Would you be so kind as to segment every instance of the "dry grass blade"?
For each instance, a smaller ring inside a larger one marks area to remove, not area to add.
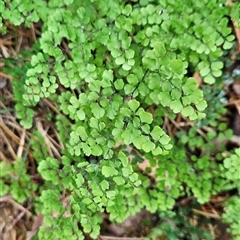
[[[22,157],[23,152],[24,148],[25,139],[26,135],[26,132],[24,128],[20,139],[19,146],[17,152],[17,156],[18,158]]]
[[[44,130],[43,125],[40,120],[41,119],[36,118],[36,123],[37,129],[42,135],[45,140],[45,142],[49,150],[49,153],[53,158],[54,154],[57,158],[61,158],[61,156],[59,152],[59,149],[56,148],[50,139],[50,137],[48,135],[46,130]]]
[[[0,78],[5,78],[11,80],[13,80],[12,76],[6,74],[2,72],[0,72]]]
[[[15,133],[14,128],[15,130],[14,126],[18,125],[17,124],[15,120],[12,116],[8,117],[9,116],[4,116],[4,119],[2,116],[0,123],[0,129],[2,129],[8,137],[9,138],[15,143],[18,144],[20,140],[20,139]],[[8,126],[10,123],[11,122],[12,122],[13,130],[11,130]]]
[[[192,209],[193,212],[209,218],[217,219],[221,219],[221,218],[218,214],[205,212],[197,209]]]
[[[35,43],[37,40],[35,32],[35,29],[33,24],[32,23],[30,27],[32,38],[32,39]]]
[[[27,240],[33,239],[32,238],[36,233],[41,225],[42,225],[43,221],[43,215],[40,214],[38,215],[34,218],[34,220],[31,231],[28,231],[27,234],[27,238],[26,236]]]
[[[8,229],[7,227],[5,234],[4,232],[4,236],[7,235],[14,227],[19,220],[25,215],[25,211],[23,211],[19,214],[18,215],[9,227],[8,225]],[[6,237],[2,237],[4,238]]]
[[[4,134],[2,130],[0,132],[1,141],[0,144],[3,140],[3,149],[4,147],[4,143],[7,145],[8,153],[10,153],[11,157],[12,161],[13,160],[17,158],[17,155],[16,155],[14,150],[8,139],[5,134]],[[3,126],[0,122],[0,127]],[[6,149],[5,150],[6,152]]]
[[[22,239],[23,236],[18,234],[18,226],[16,226],[19,221],[23,221],[22,218],[23,218],[25,214],[28,220],[32,215],[30,211],[28,210],[33,206],[29,205],[27,209],[22,206],[12,199],[11,196],[7,195],[8,196],[1,197],[0,200],[0,207],[1,211],[0,218],[0,228],[2,235],[0,235],[0,240],[9,240]]]

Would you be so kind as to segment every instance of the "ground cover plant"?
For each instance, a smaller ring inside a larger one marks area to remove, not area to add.
[[[21,125],[31,132],[25,151],[31,149],[35,166],[42,179],[41,185],[32,180],[26,166],[26,155],[16,159],[12,165],[5,161],[0,162],[1,196],[11,194],[14,199],[21,203],[28,201],[34,202],[34,212],[43,214],[43,223],[37,235],[37,239],[83,239],[88,236],[94,239],[99,236],[103,219],[103,213],[108,214],[110,221],[120,223],[129,217],[144,209],[153,214],[179,219],[174,210],[179,199],[192,196],[200,205],[208,202],[211,197],[225,191],[238,191],[240,186],[240,155],[239,148],[229,150],[225,143],[234,135],[222,117],[227,112],[223,104],[227,101],[222,89],[227,78],[223,73],[228,64],[225,59],[236,42],[231,16],[236,23],[239,19],[239,3],[228,4],[221,0],[188,1],[172,0],[154,1],[150,0],[128,1],[85,0],[80,2],[76,0],[24,1],[13,0],[0,2],[2,35],[7,34],[7,23],[16,26],[24,24],[26,28],[32,28],[34,23],[41,23],[41,33],[32,48],[21,52],[16,59],[5,59],[5,73],[16,79],[11,82],[13,91],[16,116]],[[226,211],[222,218],[230,225],[230,230],[234,238],[239,240],[240,234],[237,226],[240,220],[233,212],[240,206],[238,197],[234,196],[226,202]],[[178,230],[170,230],[162,225],[160,233],[168,235],[169,239],[183,237]],[[49,135],[55,132],[56,139],[46,140],[47,131]],[[196,239],[202,239],[198,228]],[[40,123],[43,117],[47,129]],[[144,169],[141,163],[148,164]]]

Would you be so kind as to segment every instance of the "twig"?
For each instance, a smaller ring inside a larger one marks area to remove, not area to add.
[[[0,129],[2,129],[2,131],[6,133],[10,138],[12,138],[13,141],[17,144],[19,144],[20,139],[19,138],[19,137],[14,134],[3,122],[1,119],[0,124]]]
[[[17,159],[15,158],[17,157],[11,145],[5,135],[5,133],[4,135],[2,129],[0,132],[0,136],[2,137],[4,141],[7,145],[8,146],[8,150],[12,156],[13,159]]]
[[[0,77],[5,78],[11,80],[13,80],[13,77],[9,75],[2,72],[0,72]]]
[[[38,41],[37,40],[34,27],[34,26],[32,22],[31,26],[30,30],[31,28],[31,34],[34,42]]]
[[[4,234],[3,239],[7,239],[4,237],[8,234],[9,230],[10,232],[11,230],[16,224],[25,214],[26,213],[28,212],[28,208],[29,210],[32,206],[33,205],[29,205],[27,209],[23,208],[22,212],[20,213],[10,226],[9,226]]]
[[[21,157],[23,152],[25,140],[26,134],[26,132],[24,128],[20,139],[20,141],[19,146],[17,152],[17,157],[20,158]]]
[[[215,219],[220,219],[222,218],[218,215],[212,213],[208,213],[200,210],[194,209],[191,210],[196,213],[204,216],[207,217]]]

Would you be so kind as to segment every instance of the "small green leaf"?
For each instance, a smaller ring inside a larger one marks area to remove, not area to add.
[[[129,161],[128,160],[127,156],[122,152],[119,152],[118,157],[120,159],[123,166],[124,167],[126,167],[127,166]]]
[[[103,153],[102,149],[99,145],[95,144],[91,146],[91,149],[92,155],[97,156],[103,155],[101,154]]]
[[[105,180],[103,180],[100,184],[101,187],[104,192],[106,190],[109,189],[109,183]]]
[[[153,120],[152,114],[148,112],[145,112],[144,110],[139,113],[138,114],[140,118],[141,122],[145,122],[146,123],[151,124]]]
[[[161,87],[163,92],[170,92],[172,90],[172,86],[171,82],[166,80],[167,81],[162,82]]]
[[[127,129],[123,131],[121,135],[122,138],[125,144],[127,145],[131,144],[134,138],[130,130],[128,129]]]
[[[116,90],[121,90],[123,88],[124,84],[123,80],[121,79],[117,79],[114,83],[114,88],[115,86]]]
[[[91,153],[91,149],[87,143],[83,142],[81,142],[80,145],[82,149],[82,150],[86,156],[90,156],[92,152]]]
[[[8,185],[5,184],[4,181],[0,180],[0,195],[1,197],[7,194],[9,191],[10,190]]]
[[[138,174],[136,173],[134,173],[130,175],[129,178],[131,182],[136,182],[138,179]]]
[[[116,193],[115,191],[107,191],[106,194],[107,199],[108,198],[112,198],[115,197]]]
[[[99,119],[103,117],[105,113],[105,110],[102,108],[96,103],[91,103],[90,107],[91,107],[92,112],[95,118]]]
[[[100,104],[103,108],[107,108],[109,105],[109,99],[106,97],[102,97],[100,100]]]
[[[142,131],[146,134],[149,134],[150,132],[150,126],[147,124],[143,124],[141,127]]]
[[[201,76],[205,77],[206,76],[210,73],[210,69],[209,66],[205,66],[207,67],[202,68],[200,71]]]
[[[164,44],[161,42],[156,42],[154,45],[154,49],[158,57],[159,55],[159,57],[165,55],[166,54],[166,50]]]
[[[158,94],[158,98],[161,104],[165,107],[170,105],[172,101],[172,100],[171,96],[169,92],[161,92]]]
[[[232,48],[233,42],[231,42],[225,41],[223,45],[224,50],[225,49],[229,49]]]
[[[170,142],[171,138],[167,135],[165,135],[161,136],[161,138],[159,140],[159,141],[162,145],[166,145]]]
[[[84,104],[88,102],[88,101],[86,93],[81,93],[79,97],[79,103]],[[79,107],[79,104],[78,105]]]
[[[142,145],[142,149],[146,152],[148,153],[149,152],[155,149],[155,144],[149,141],[150,142],[147,142]]]
[[[190,78],[187,79],[185,83],[182,87],[183,91],[185,95],[189,95],[195,91],[198,87],[198,85],[195,78],[190,77]]]
[[[178,113],[182,111],[183,107],[182,103],[180,102],[182,101],[176,100],[174,101],[172,101],[169,107],[172,109],[174,113]]]
[[[123,14],[129,16],[131,14],[132,10],[132,5],[129,4],[128,3],[122,11]]]
[[[113,48],[112,50],[111,48],[111,55],[115,58],[116,58],[122,55],[122,52],[118,49]]]
[[[145,136],[141,135],[143,136],[140,136],[134,139],[133,142],[134,146],[139,149],[141,149],[143,144],[146,142],[150,142],[150,141],[149,137]]]
[[[160,138],[164,133],[162,129],[158,126],[155,126],[151,132],[150,134],[154,140],[159,140]]]
[[[220,77],[222,75],[222,71],[220,70],[216,71],[212,71],[212,75],[215,77]]]
[[[92,119],[91,117],[89,123],[90,127],[91,127],[95,129],[98,129],[98,122],[99,124],[98,119],[92,117]]]
[[[209,84],[213,84],[215,82],[215,78],[210,74],[209,74],[205,77],[204,78],[204,82]]]
[[[103,88],[107,88],[112,86],[111,81],[107,79],[103,79],[101,82],[101,87]]]
[[[89,89],[92,91],[94,91],[98,93],[100,91],[101,85],[101,81],[97,80],[96,80],[89,82],[88,87],[89,85]],[[81,93],[81,95],[80,96],[84,94],[86,93]]]
[[[117,175],[118,175],[118,171],[113,167],[109,166],[103,166],[101,172],[102,170],[102,174],[106,177],[111,177]]]
[[[131,117],[132,113],[130,109],[125,107],[121,107],[120,112],[122,115],[122,116],[127,117]]]
[[[125,94],[127,94],[127,95],[132,93],[135,89],[135,86],[134,86],[130,84],[126,84],[124,87]]]
[[[125,182],[124,178],[120,176],[116,176],[118,177],[113,177],[113,181],[118,185],[123,185]]]
[[[179,100],[182,94],[180,90],[176,88],[175,88],[171,90],[171,96],[173,100]]]
[[[200,101],[200,102],[196,104],[196,108],[200,111],[201,111],[205,110],[207,106],[207,102],[204,100]]]
[[[79,137],[80,135],[80,138],[84,141],[88,138],[88,134],[86,132],[85,128],[83,126],[79,126],[78,128],[77,126],[76,133]]]
[[[174,78],[172,81],[172,83],[175,87],[179,89],[180,87],[181,89],[182,83],[182,79],[180,78]]]
[[[217,61],[219,62],[212,62],[211,64],[211,68],[214,72],[215,71],[219,70],[223,68],[223,62]]]
[[[129,176],[132,172],[130,168],[128,168],[124,167],[123,169],[122,167],[122,173],[124,177],[129,177]]]
[[[184,68],[183,66],[183,62],[179,59],[174,59],[176,60],[172,60],[170,63],[170,68],[171,66],[172,71],[178,75],[182,75],[183,73]]]
[[[79,119],[80,120],[84,120],[85,118],[85,112],[81,109],[79,109],[76,113]]]
[[[102,78],[105,79],[106,79],[112,82],[113,80],[113,71],[111,70],[105,70],[102,75]]]
[[[90,163],[86,162],[80,162],[82,163],[78,163],[77,166],[78,168],[82,168],[88,165]]]
[[[136,129],[140,126],[140,119],[138,117],[134,117],[133,120],[133,124]]]
[[[87,71],[90,72],[94,72],[96,70],[96,66],[93,64],[88,64],[87,67]]]
[[[131,74],[130,73],[127,77],[127,80],[129,84],[133,85],[137,85],[139,81],[138,80],[136,76],[137,75]]]
[[[205,118],[206,117],[206,113],[198,112],[197,116],[198,114],[197,118],[200,120]]]
[[[133,58],[135,53],[134,50],[130,49],[126,50],[125,51],[125,55],[127,59],[132,59]]]
[[[133,112],[135,112],[138,108],[140,105],[140,104],[137,100],[133,99],[133,100],[128,101],[128,105]]]
[[[188,107],[183,108],[182,112],[181,110],[182,115],[186,117],[190,116],[194,113],[194,109],[190,106],[186,106]]]
[[[76,182],[78,188],[82,187],[83,183],[84,183],[84,179],[82,175],[80,174],[82,173],[78,173],[76,176],[75,182]]]
[[[124,56],[119,56],[121,57],[117,57],[115,60],[115,62],[117,65],[121,65],[125,63],[125,59]]]
[[[159,147],[155,148],[153,151],[152,149],[152,154],[155,156],[163,154],[162,153],[162,149]]]

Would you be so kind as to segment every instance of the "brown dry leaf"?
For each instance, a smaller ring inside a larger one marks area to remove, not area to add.
[[[44,215],[40,214],[36,216],[35,215],[34,221],[32,226],[32,230],[27,232],[27,240],[30,240],[36,233],[39,227],[42,225],[43,221],[43,216]]]
[[[139,236],[146,235],[146,230],[147,232],[146,226],[144,223],[145,220],[151,221],[151,214],[147,211],[143,209],[144,210],[142,210],[134,215],[135,216],[131,216],[121,223],[117,224],[111,224],[109,225],[109,229],[112,234],[117,237],[123,237],[128,236],[126,237],[133,236]]]
[[[202,78],[199,72],[195,72],[193,75],[193,76],[196,80],[196,81],[200,87],[201,83],[202,85]]]
[[[234,106],[236,106],[236,110],[233,114],[233,122],[232,120],[233,126],[233,132],[235,136],[240,136],[240,103],[236,105]],[[240,145],[240,142],[239,143]]]
[[[0,240],[13,240],[17,239],[17,235],[16,230],[13,226],[12,228],[12,223],[14,220],[16,211],[11,205],[6,203],[7,202],[0,202],[0,228],[2,235],[0,235]]]
[[[238,81],[234,81],[234,83],[232,85],[232,89],[234,92],[237,98],[238,96],[240,99],[240,80],[236,80]]]

